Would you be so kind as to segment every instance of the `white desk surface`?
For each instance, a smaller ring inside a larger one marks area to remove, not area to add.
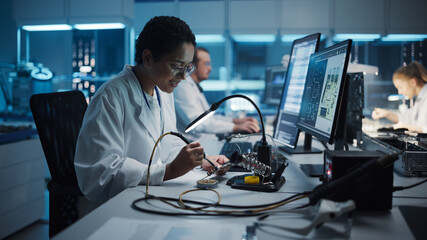
[[[99,229],[109,220],[115,217],[120,217],[135,220],[165,221],[170,220],[180,223],[186,223],[209,224],[214,227],[216,223],[232,223],[241,226],[252,225],[257,217],[201,217],[167,216],[144,213],[131,208],[132,202],[136,199],[144,197],[145,186],[139,186],[125,190],[57,235],[54,239],[86,239]],[[353,226],[351,232],[350,239],[415,239],[398,208],[399,205],[406,205],[427,207],[427,197],[426,184],[414,188],[393,193],[393,206],[391,210],[378,212],[368,211],[356,211],[353,215]],[[222,198],[221,203],[228,204],[234,204],[251,205],[274,202],[283,199],[296,193],[311,190],[320,183],[319,179],[307,177],[298,166],[302,163],[323,163],[323,158],[321,154],[309,154],[305,155],[296,155],[288,156],[289,166],[283,174],[286,178],[286,183],[278,192],[270,193],[233,189],[226,185],[227,178],[243,173],[229,173],[220,177],[216,177],[220,182],[215,190],[219,192]],[[298,235],[284,231],[274,230],[267,232],[257,230],[257,239],[295,239],[308,238],[315,239],[324,238],[329,239],[333,238],[340,239],[345,238],[343,231],[346,220],[343,216],[314,230],[307,236]],[[157,196],[172,197],[178,198],[181,193],[187,190],[196,188],[196,181],[204,176],[206,172],[194,170],[179,178],[165,182],[163,186],[149,186],[149,193]],[[308,225],[309,221],[302,221],[301,215],[281,215],[264,220],[281,225],[299,227]],[[186,195],[187,199],[209,201],[217,201],[216,195],[210,192],[196,192]],[[406,186],[420,181],[424,178],[407,178],[394,174],[394,186]],[[289,204],[285,207],[294,207],[307,203],[306,198]],[[208,151],[216,151],[217,146],[211,144],[210,149],[206,148],[207,153],[214,154]]]

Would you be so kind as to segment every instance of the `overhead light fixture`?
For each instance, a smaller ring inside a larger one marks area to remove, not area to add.
[[[204,34],[202,35],[195,35],[197,44],[198,43],[220,43],[225,42],[225,39],[223,35],[217,34]]]
[[[56,31],[71,30],[72,28],[70,25],[66,24],[51,24],[47,25],[25,25],[21,28],[27,31]]]
[[[386,36],[381,38],[381,41],[421,41],[427,38],[427,34],[390,34]]]
[[[274,34],[235,34],[237,35],[232,35],[233,40],[237,42],[259,42],[270,43],[275,41],[276,39],[276,35]]]
[[[373,41],[382,37],[381,36],[380,34],[337,34],[333,37],[333,41],[343,41],[347,39],[351,39],[354,41]]]
[[[89,24],[75,24],[74,27],[75,29],[82,30],[94,30],[111,29],[121,29],[125,28],[125,25],[122,23],[91,23]]]

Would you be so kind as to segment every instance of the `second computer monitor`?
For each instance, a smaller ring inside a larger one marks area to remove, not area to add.
[[[292,47],[288,68],[286,73],[285,82],[283,86],[282,95],[277,115],[277,122],[274,131],[274,139],[285,146],[284,150],[289,152],[295,148],[298,140],[299,130],[296,125],[300,109],[301,100],[305,85],[306,76],[310,59],[310,55],[317,51],[320,37],[320,33],[316,33],[294,41]]]
[[[262,101],[266,104],[275,105],[279,105],[282,94],[283,87],[286,70],[283,66],[284,65],[276,65],[272,66],[267,66],[265,70],[265,80],[264,101]]]
[[[300,129],[312,135],[321,140],[332,144],[334,142],[340,113],[341,104],[348,104],[341,102],[344,96],[346,73],[350,52],[352,41],[346,40],[311,55],[306,81],[306,86],[303,94],[300,112],[297,125]],[[344,131],[344,129],[337,129],[340,131]]]

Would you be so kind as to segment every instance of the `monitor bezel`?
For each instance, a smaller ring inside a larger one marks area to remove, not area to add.
[[[317,40],[315,49],[314,53],[316,53],[319,49],[321,33],[315,33],[295,40],[294,39],[291,49],[288,67],[286,70],[286,72],[282,89],[282,94],[276,115],[276,118],[278,118],[280,113],[281,107],[284,100],[283,94],[285,94],[285,88],[287,87],[288,77],[289,72],[290,62],[292,58],[292,55],[294,48],[295,45],[303,42],[314,40]],[[276,136],[277,126],[278,122],[274,127],[273,135],[273,139],[279,143],[288,147],[294,149],[297,147],[298,143],[299,135],[301,131],[298,127],[296,132],[295,141],[293,145],[286,143],[275,137]]]
[[[347,68],[351,51],[352,44],[352,40],[348,39],[321,50],[311,55],[310,59],[309,68],[310,70],[310,63],[313,64],[311,60],[315,58],[319,55],[323,54],[328,51],[335,48],[342,46],[347,45],[346,57],[345,58],[339,91],[339,94],[336,108],[335,109],[334,117],[331,129],[331,133],[327,135],[327,133],[317,129],[307,124],[300,122],[301,115],[299,115],[297,123],[297,127],[303,131],[308,133],[322,141],[324,141],[332,145],[335,141],[337,126],[340,116],[340,112],[342,109],[343,99],[345,93],[344,91],[347,79]],[[304,100],[304,93],[303,98]]]

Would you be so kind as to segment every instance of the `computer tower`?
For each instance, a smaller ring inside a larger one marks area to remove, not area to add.
[[[348,88],[348,102],[346,116],[346,142],[352,144],[355,138],[357,140],[357,133],[362,131],[363,108],[364,106],[364,75],[361,71],[356,73],[347,73],[348,79],[347,78]]]

